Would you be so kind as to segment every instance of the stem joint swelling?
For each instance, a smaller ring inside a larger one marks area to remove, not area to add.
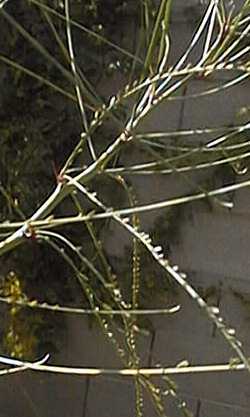
[[[37,236],[36,231],[34,227],[28,223],[27,222],[26,232],[25,230],[23,236],[29,240],[34,241],[38,240],[37,239]]]
[[[129,142],[133,139],[133,135],[132,135],[130,130],[126,129],[125,128],[120,137],[121,142],[125,142],[125,143]]]
[[[54,175],[55,175],[57,185],[60,184],[65,184],[67,180],[66,179],[64,175],[64,171],[62,170],[59,171],[59,170],[54,161],[52,161]]]

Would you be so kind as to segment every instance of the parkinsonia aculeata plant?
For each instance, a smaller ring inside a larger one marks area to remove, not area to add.
[[[250,155],[247,141],[242,139],[250,127],[250,123],[229,127],[180,130],[173,132],[151,133],[138,133],[138,128],[143,119],[162,102],[212,95],[242,83],[250,74],[249,55],[250,47],[247,42],[250,30],[250,1],[245,1],[239,10],[233,2],[218,0],[203,2],[204,13],[200,20],[187,48],[174,65],[169,66],[169,53],[172,49],[169,29],[171,12],[175,0],[162,0],[154,17],[150,13],[150,1],[140,2],[141,26],[138,34],[140,38],[133,54],[72,19],[70,0],[64,0],[59,8],[52,8],[47,3],[36,0],[27,1],[27,7],[33,7],[41,12],[54,32],[55,38],[67,61],[67,67],[60,64],[8,11],[8,0],[0,2],[1,14],[16,31],[52,65],[56,68],[74,88],[74,93],[70,92],[5,56],[0,56],[2,62],[38,80],[78,105],[82,126],[82,132],[78,142],[70,154],[65,156],[65,163],[58,174],[55,189],[42,205],[28,218],[20,222],[4,222],[0,226],[5,235],[0,242],[0,255],[15,250],[29,238],[46,244],[59,253],[72,270],[90,304],[88,309],[57,306],[25,300],[14,300],[19,305],[35,308],[81,314],[94,314],[106,337],[114,346],[124,365],[124,369],[81,369],[46,366],[43,361],[33,363],[2,357],[1,362],[15,367],[1,372],[3,374],[28,369],[91,375],[106,374],[126,375],[134,378],[136,395],[136,412],[138,416],[143,415],[143,390],[147,390],[159,414],[164,415],[163,396],[171,395],[184,415],[190,414],[167,374],[250,369],[249,363],[235,334],[234,329],[229,328],[221,317],[217,307],[209,306],[190,283],[187,276],[171,263],[160,245],[153,244],[150,236],[140,227],[140,212],[147,212],[198,200],[210,198],[226,208],[233,204],[222,199],[223,195],[250,185],[250,180],[239,181],[217,189],[205,189],[201,185],[196,193],[143,205],[137,204],[136,193],[129,184],[134,175],[165,175],[173,173],[184,176],[186,172],[206,169],[229,164],[237,175],[246,172],[242,164]],[[142,310],[138,307],[141,282],[140,271],[140,248],[144,248],[152,258],[198,305],[219,330],[239,358],[239,363],[198,367],[187,366],[171,368],[141,368],[137,346],[137,316],[145,314],[166,314],[178,312],[178,306],[159,310]],[[121,91],[106,102],[91,90],[77,63],[72,33],[73,28],[77,28],[118,51],[131,61],[128,83]],[[129,233],[133,242],[131,265],[132,281],[131,300],[125,299],[120,288],[119,281],[114,275],[94,225],[107,218],[117,223]],[[127,196],[129,204],[127,208],[114,208],[106,205],[93,187],[93,180],[100,177],[107,178],[119,184]],[[64,235],[62,226],[85,223],[102,268],[98,268],[74,242]],[[199,146],[168,146],[179,153],[169,158],[161,157],[158,151],[158,147],[169,148],[158,139],[198,135],[202,136],[209,133],[211,138]],[[181,96],[183,89],[195,78],[200,77],[205,80],[212,74],[227,73],[227,78],[214,87],[192,95]],[[140,146],[150,150],[155,159],[148,162],[139,161],[132,165],[114,164],[127,146],[131,148]],[[96,142],[96,133],[110,119],[120,132],[109,141],[105,150],[99,151]],[[71,199],[78,214],[58,218],[52,213],[66,197]],[[86,272],[82,273],[82,266],[94,276],[107,295],[107,303],[100,298]],[[60,38],[53,23],[53,19],[60,20],[65,27],[66,45]],[[163,390],[157,387],[149,377],[153,375],[161,375],[166,385]],[[117,337],[114,316],[119,316],[124,336],[122,341]],[[128,102],[130,110],[124,121],[119,115],[119,109]],[[192,53],[198,47],[201,55],[192,63]],[[87,200],[95,209],[90,211],[84,206]],[[1,301],[13,303],[13,299],[1,297]]]

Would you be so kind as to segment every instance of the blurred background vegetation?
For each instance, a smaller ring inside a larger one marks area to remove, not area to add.
[[[64,4],[60,1],[37,2],[37,6],[25,0],[8,3],[7,10],[12,21],[0,14],[1,32],[5,35],[0,37],[0,80],[1,84],[0,107],[0,134],[1,142],[0,165],[0,221],[20,221],[30,216],[48,196],[56,183],[56,176],[65,160],[65,155],[69,154],[77,143],[81,130],[81,123],[77,106],[73,100],[74,94],[74,86],[69,87],[69,82],[51,59],[47,59],[23,34],[25,30],[62,66],[69,67],[66,43],[65,22],[56,16],[56,13],[64,13]],[[88,91],[94,102],[99,103],[106,102],[110,98],[101,93],[97,95],[94,86],[100,85],[103,79],[111,79],[118,74],[132,74],[136,69],[136,63],[131,57],[102,41],[105,37],[126,50],[128,41],[125,35],[127,22],[132,20],[136,31],[136,26],[139,22],[141,10],[140,2],[117,0],[76,0],[70,2],[71,16],[84,30],[72,26],[77,63],[83,77],[88,80]],[[1,281],[1,296],[17,300],[35,300],[42,302],[68,304],[73,303],[78,288],[72,282],[70,269],[58,254],[47,247],[38,243],[33,239],[27,239],[27,243],[16,251],[9,253],[2,258],[0,271]],[[14,307],[4,309],[6,319],[2,335],[2,351],[17,357],[32,358],[45,351],[55,352],[60,339],[63,335],[62,317],[58,318],[56,314]],[[67,230],[91,258],[95,258],[95,251],[86,237],[87,233],[86,226],[75,228],[67,226]],[[110,136],[116,128],[110,124],[99,131],[103,148],[106,136]],[[45,85],[46,80],[57,85],[63,90],[68,92],[68,97]],[[115,205],[114,196],[120,203],[123,197],[121,192],[117,194],[111,191],[108,195]],[[63,204],[54,213],[63,216],[68,210]],[[153,16],[156,10],[156,5],[149,1],[149,13]],[[108,179],[99,186],[108,192]],[[154,279],[146,281],[151,292]],[[137,47],[130,38],[132,48]],[[102,225],[97,231],[97,235],[101,233]],[[89,31],[94,31],[97,36],[93,36]],[[129,283],[130,270],[127,274]],[[44,9],[41,4],[49,7]],[[20,32],[18,25],[22,27]]]

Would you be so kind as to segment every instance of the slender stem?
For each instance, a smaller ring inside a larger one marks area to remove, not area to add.
[[[88,131],[88,123],[86,113],[84,107],[81,91],[80,89],[79,78],[77,71],[74,54],[74,51],[72,39],[71,28],[69,8],[69,1],[65,0],[65,5],[66,27],[66,31],[67,35],[68,47],[70,59],[71,70],[75,80],[75,89],[79,108],[84,128],[86,134]],[[94,148],[92,142],[91,138],[88,134],[87,137],[87,141],[90,153],[93,159],[96,160],[96,156]]]
[[[80,368],[60,366],[46,365],[13,359],[0,356],[0,363],[14,366],[23,367],[30,370],[36,371],[58,373],[58,374],[81,375],[97,376],[100,375],[114,375],[128,377],[132,377],[140,375],[151,376],[175,375],[186,374],[203,373],[226,372],[243,371],[247,369],[243,363],[235,364],[225,363],[227,364],[203,365],[176,367],[143,368],[137,369],[133,369],[129,368],[119,369],[89,368]]]

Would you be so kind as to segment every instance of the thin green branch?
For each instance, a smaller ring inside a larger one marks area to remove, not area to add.
[[[45,302],[40,303],[36,300],[14,300],[10,297],[0,297],[0,302],[10,305],[15,305],[26,308],[36,309],[40,309],[50,311],[57,313],[66,313],[80,315],[96,315],[96,309],[81,308],[65,306],[57,305],[59,304],[52,305]],[[174,314],[180,311],[181,307],[178,305],[167,308],[153,309],[126,309],[118,310],[110,308],[108,309],[104,309],[98,308],[98,314],[106,316],[125,316],[129,315],[134,316],[144,316],[165,315]]]
[[[182,374],[208,373],[245,371],[247,367],[242,363],[232,363],[209,365],[201,365],[182,367],[164,367],[150,368],[130,369],[132,368],[124,369],[115,369],[93,368],[79,368],[60,366],[46,365],[38,364],[26,361],[22,361],[17,359],[0,356],[0,363],[14,366],[25,367],[30,370],[44,372],[48,372],[72,375],[87,375],[91,376],[110,375],[128,377],[132,377],[140,375],[149,376],[177,375]]]
[[[111,47],[126,56],[132,59],[136,59],[135,60],[142,65],[143,61],[130,52],[111,41],[99,34],[72,19],[70,19],[70,24],[75,27],[86,33],[99,41]],[[49,13],[55,16],[64,21],[66,21],[66,17],[65,16],[49,6],[42,3],[37,0],[26,0],[28,1],[47,11]]]

